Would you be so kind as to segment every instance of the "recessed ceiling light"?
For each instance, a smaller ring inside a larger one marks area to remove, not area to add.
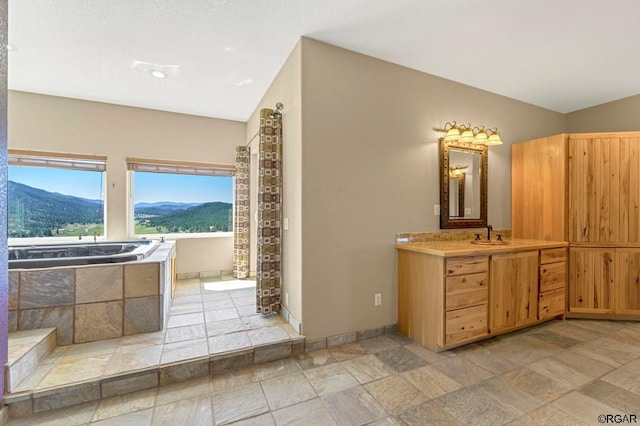
[[[227,46],[223,48],[223,51],[229,53],[233,51],[235,49],[231,48],[233,47]]]
[[[160,70],[150,70],[150,75],[154,77],[159,79],[163,79],[167,77],[167,74],[164,72]]]
[[[248,85],[253,83],[253,79],[251,78],[246,78],[234,84],[239,87],[240,87]]]

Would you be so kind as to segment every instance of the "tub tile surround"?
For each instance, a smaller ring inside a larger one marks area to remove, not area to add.
[[[262,316],[253,310],[240,313],[241,309],[247,306],[248,294],[255,292],[255,282],[251,280],[190,279],[177,282],[169,312],[168,327],[162,330],[72,345],[59,346],[41,362],[34,372],[6,397],[12,417],[16,417],[135,392],[223,372],[231,369],[271,362],[303,353],[305,340],[279,315]],[[205,304],[209,312],[235,310],[237,318],[230,320],[207,320],[205,316]],[[83,314],[93,316],[87,323],[110,321],[107,306]],[[128,302],[153,304],[148,297],[125,299],[125,315]],[[97,302],[84,305],[91,306],[115,302]],[[224,285],[228,282],[232,289],[224,291]],[[189,304],[192,308],[185,311],[180,308]],[[233,327],[219,325],[233,321]],[[90,326],[82,332],[92,333]],[[206,290],[213,285],[215,290]]]
[[[56,327],[59,345],[90,342],[139,333],[162,330],[166,317],[164,312],[169,306],[171,282],[170,259],[175,253],[175,243],[167,242],[161,244],[144,260],[119,264],[76,266],[28,270],[10,270],[9,275],[9,317],[10,331]]]

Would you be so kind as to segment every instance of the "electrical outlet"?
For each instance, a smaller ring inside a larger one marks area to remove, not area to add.
[[[284,230],[288,230],[289,228],[289,220],[288,218],[284,218],[283,221],[283,228]]]
[[[381,306],[382,304],[382,302],[381,293],[376,293],[374,296],[374,306]]]
[[[440,205],[436,204],[435,206],[434,204],[434,215],[439,216],[440,214]]]

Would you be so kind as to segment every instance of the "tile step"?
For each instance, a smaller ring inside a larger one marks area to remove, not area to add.
[[[25,330],[9,333],[8,338],[8,361],[5,367],[5,384],[6,392],[9,393],[16,389],[18,385],[34,371],[40,363],[49,353],[57,347],[56,328],[43,328],[41,329]]]
[[[9,417],[20,417],[40,412],[58,409],[110,397],[184,381],[194,378],[209,375],[230,369],[255,364],[260,364],[291,357],[303,353],[305,338],[301,336],[258,346],[217,354],[182,360],[138,370],[124,372],[108,376],[103,376],[81,382],[68,383],[53,387],[6,393],[4,401],[9,408]]]

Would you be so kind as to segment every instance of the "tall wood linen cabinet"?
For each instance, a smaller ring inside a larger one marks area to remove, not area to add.
[[[562,134],[512,145],[512,231],[514,237],[569,241],[570,246],[567,278],[567,317],[602,317],[628,319],[640,319],[640,132],[616,132],[612,133]]]

